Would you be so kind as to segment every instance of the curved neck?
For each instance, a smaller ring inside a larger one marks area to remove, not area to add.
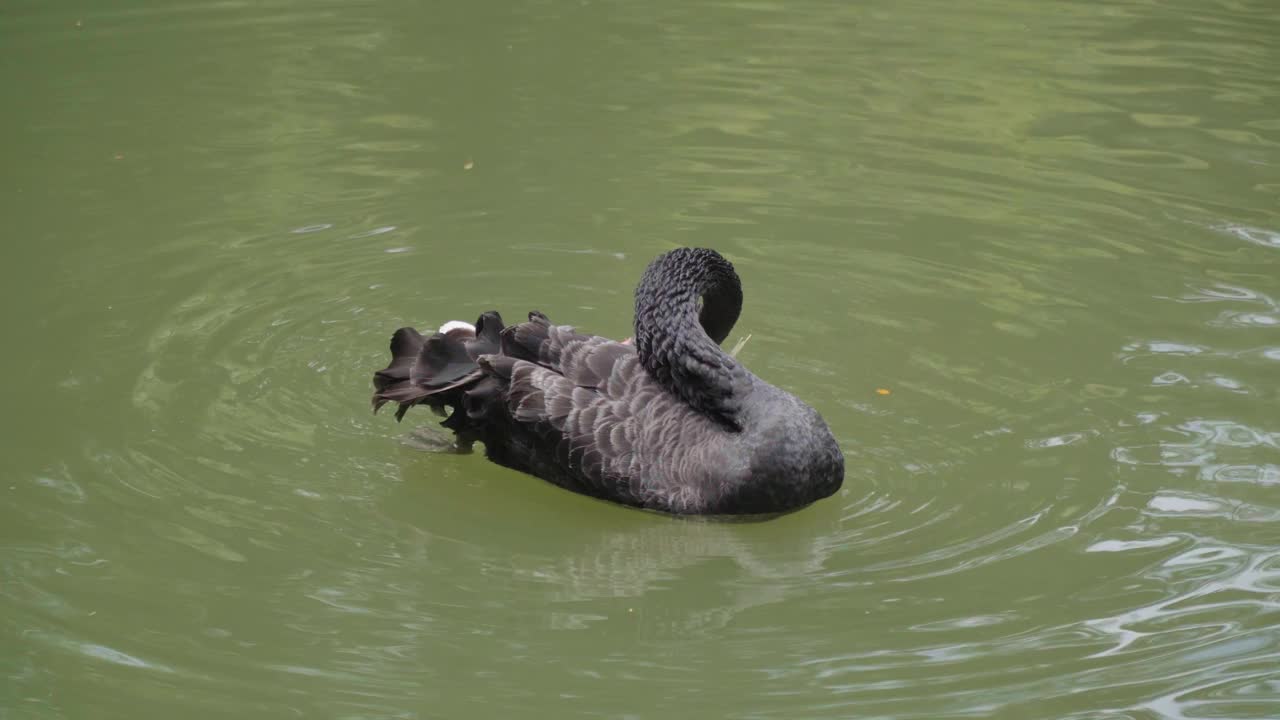
[[[649,265],[636,290],[635,303],[635,341],[640,361],[652,377],[694,409],[733,430],[741,429],[737,418],[744,394],[749,386],[749,377],[745,369],[719,347],[734,325],[741,311],[742,293],[739,279],[731,264],[713,250],[681,248],[660,256]]]

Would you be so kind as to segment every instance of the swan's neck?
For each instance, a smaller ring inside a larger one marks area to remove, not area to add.
[[[743,397],[749,386],[749,374],[718,345],[727,337],[741,311],[742,293],[739,279],[731,264],[713,250],[681,248],[662,255],[651,263],[636,290],[635,323],[635,341],[640,361],[653,378],[696,410],[733,430],[740,430],[739,414]]]

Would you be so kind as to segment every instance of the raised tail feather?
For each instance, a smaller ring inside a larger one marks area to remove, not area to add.
[[[568,392],[555,407],[546,407],[544,388],[536,387],[535,377],[553,377],[589,393],[609,374],[615,356],[635,351],[601,337],[576,334],[572,327],[552,325],[544,314],[533,311],[527,322],[505,327],[496,311],[482,314],[474,327],[461,322],[450,323],[428,338],[412,328],[399,328],[391,338],[391,363],[374,375],[373,411],[392,401],[398,404],[395,415],[399,422],[414,405],[425,405],[446,418],[441,425],[454,431],[461,446],[493,434],[509,440],[512,423],[536,424],[544,419],[553,426],[573,409]],[[498,457],[489,452],[492,460],[514,466],[524,462],[514,455]],[[582,353],[582,349],[612,346],[613,352]],[[532,373],[532,367],[551,374]],[[527,368],[517,377],[517,367]]]
[[[390,345],[392,359],[388,367],[375,373],[373,378],[374,390],[372,401],[374,413],[388,402],[397,402],[396,419],[400,421],[411,406],[425,404],[441,415],[447,406],[456,409],[445,425],[459,431],[467,414],[455,412],[466,404],[466,393],[482,381],[485,375],[478,363],[479,356],[499,352],[504,326],[497,312],[486,312],[480,316],[474,328],[463,323],[451,323],[427,338],[409,326],[394,332]]]

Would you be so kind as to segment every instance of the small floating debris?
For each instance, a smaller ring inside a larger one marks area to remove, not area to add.
[[[737,342],[730,352],[731,357],[736,357],[750,339],[751,339],[752,335],[748,334]]]
[[[463,165],[463,170],[470,170],[474,168],[474,161],[470,158],[468,158]]]
[[[891,390],[884,388],[878,388],[875,390],[876,394],[883,396],[887,396],[891,394]]]

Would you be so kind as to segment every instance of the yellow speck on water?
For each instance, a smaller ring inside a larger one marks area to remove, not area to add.
[[[875,392],[879,395],[886,396],[891,394],[891,390],[884,388],[877,388]]]

